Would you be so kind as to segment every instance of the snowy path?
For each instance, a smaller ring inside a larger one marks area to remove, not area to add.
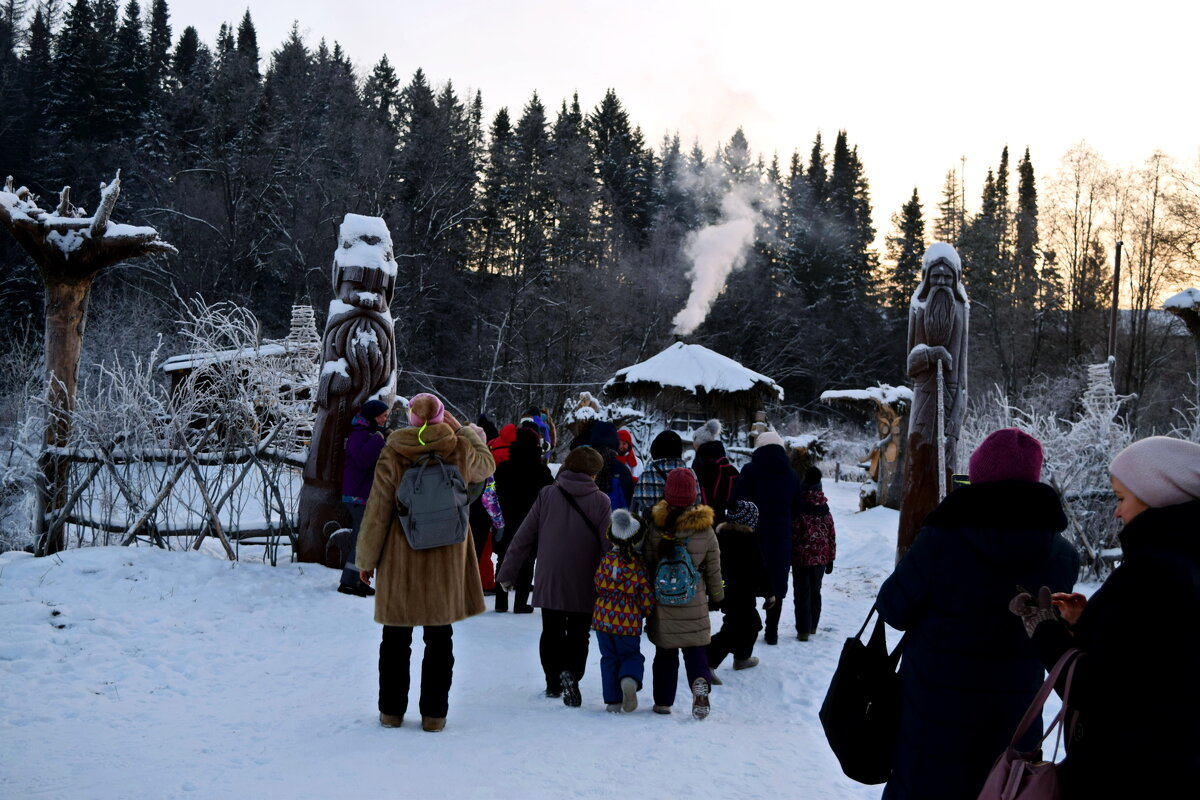
[[[542,697],[537,651],[540,617],[489,613],[455,625],[455,679],[447,729],[436,736],[420,731],[415,686],[408,719],[401,730],[380,729],[375,708],[378,629],[368,601],[336,594],[336,572],[309,565],[264,566],[145,548],[96,548],[39,560],[16,552],[0,558],[0,798],[448,797],[555,798],[674,796],[877,798],[881,788],[857,785],[842,776],[821,732],[816,714],[845,637],[856,631],[892,561],[896,515],[883,508],[856,515],[857,485],[828,483],[840,541],[837,568],[827,579],[821,633],[808,643],[795,641],[788,600],[778,647],[757,646],[762,665],[736,674],[726,663],[708,721],[696,722],[689,717],[682,682],[675,715],[652,715],[648,684],[633,715],[604,713],[593,643],[581,710]],[[649,677],[650,644],[643,639]]]

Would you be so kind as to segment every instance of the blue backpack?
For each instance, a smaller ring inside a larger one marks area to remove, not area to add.
[[[690,604],[695,599],[698,580],[698,572],[688,551],[686,540],[679,541],[673,540],[675,544],[673,555],[658,562],[655,574],[654,587],[656,602],[668,606],[681,606]]]

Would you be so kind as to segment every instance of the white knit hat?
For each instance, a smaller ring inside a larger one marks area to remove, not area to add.
[[[632,539],[638,532],[641,526],[637,519],[627,509],[620,509],[613,511],[611,518],[610,537],[615,541],[626,541]]]
[[[722,428],[720,421],[716,419],[710,419],[699,429],[692,435],[692,443],[694,448],[698,448],[701,445],[709,441],[718,440],[720,436]]]
[[[768,430],[758,435],[755,441],[755,448],[756,450],[764,446],[774,444],[783,446],[784,442],[780,435],[773,430]]]
[[[1142,502],[1153,508],[1179,504],[1200,498],[1200,444],[1164,436],[1156,436],[1136,441],[1120,452],[1112,461],[1109,471]]]

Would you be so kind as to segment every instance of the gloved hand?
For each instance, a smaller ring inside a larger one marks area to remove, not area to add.
[[[1021,618],[1028,636],[1032,638],[1038,625],[1048,621],[1057,621],[1059,617],[1053,608],[1050,589],[1044,586],[1039,590],[1036,601],[1028,592],[1022,592],[1013,597],[1009,604],[1009,610]]]
[[[773,596],[765,598],[763,605],[763,610],[768,610],[772,608],[776,605],[777,599]]]
[[[501,588],[506,592],[511,591],[513,587],[513,583],[500,583]]]
[[[720,611],[722,606],[722,601],[716,600],[709,598],[708,603],[708,607],[710,611]]]
[[[504,526],[499,528],[493,528],[492,536],[494,545],[500,543],[503,539],[505,534],[505,530]]]
[[[824,569],[826,575],[831,574],[833,570],[833,562],[830,562],[825,565],[825,571]]]

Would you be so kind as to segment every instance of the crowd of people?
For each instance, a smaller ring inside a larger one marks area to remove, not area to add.
[[[376,578],[375,617],[381,624],[379,711],[383,726],[400,725],[407,707],[412,627],[422,627],[426,644],[419,701],[424,730],[443,729],[453,666],[451,623],[485,611],[479,541],[489,542],[498,556],[494,610],[520,612],[541,611],[539,651],[547,696],[578,708],[592,631],[600,652],[601,694],[609,712],[635,711],[646,671],[640,641],[643,628],[654,648],[651,676],[654,713],[671,714],[676,701],[681,656],[694,718],[705,718],[726,657],[737,671],[755,667],[757,637],[774,646],[789,587],[799,641],[818,632],[822,580],[835,564],[836,534],[818,469],[791,461],[779,434],[760,432],[741,472],[729,460],[714,420],[692,435],[690,461],[681,435],[664,430],[641,459],[630,437],[603,420],[579,431],[555,476],[546,463],[558,435],[547,414],[536,409],[490,436],[478,425],[460,425],[433,395],[418,395],[409,403],[408,426],[391,433],[380,447],[372,487],[349,497],[365,499],[354,562],[363,587]],[[1113,460],[1110,470],[1123,529],[1121,563],[1090,599],[1073,591],[1081,559],[1062,534],[1068,524],[1058,492],[1042,481],[1043,452],[1039,441],[1014,428],[994,432],[972,453],[967,484],[954,488],[926,519],[914,544],[879,590],[876,605],[884,622],[908,633],[900,669],[901,701],[894,767],[884,798],[975,798],[1050,669],[1067,651],[1076,651],[1061,777],[1066,798],[1116,797],[1141,788],[1200,783],[1200,575],[1200,444],[1160,436],[1137,441]],[[459,469],[465,484],[481,487],[472,501],[491,507],[458,544],[418,551],[407,544],[392,498],[405,472],[430,452]],[[1041,744],[1041,725],[1036,723],[1017,746],[1032,751]],[[720,630],[710,629],[710,611],[722,611]]]

